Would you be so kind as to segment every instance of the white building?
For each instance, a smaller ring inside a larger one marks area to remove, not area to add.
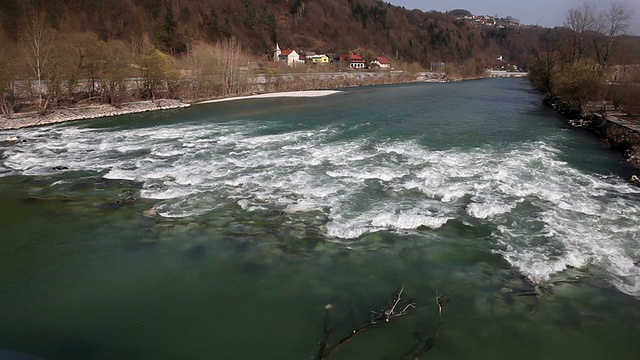
[[[295,50],[289,49],[281,50],[278,43],[274,52],[274,61],[278,62],[281,61],[286,61],[288,66],[293,66],[298,63],[302,63],[305,61],[300,60],[300,56]]]

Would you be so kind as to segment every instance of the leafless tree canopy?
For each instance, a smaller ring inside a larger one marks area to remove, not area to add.
[[[580,61],[583,55],[585,48],[585,37],[589,31],[598,31],[599,23],[600,23],[598,11],[595,5],[591,3],[585,2],[581,7],[573,8],[568,10],[565,22],[566,27],[573,31],[573,46],[571,56],[571,61]]]
[[[46,106],[43,99],[43,75],[47,72],[51,57],[51,53],[55,45],[56,31],[51,27],[49,18],[45,11],[39,8],[31,7],[24,14],[25,31],[20,43],[26,61],[37,80],[37,88],[35,91],[38,97],[38,105],[42,111]]]
[[[606,99],[623,106],[624,100],[634,98],[630,93],[640,91],[638,86],[625,85],[623,92],[621,86],[630,82],[631,76],[626,76],[628,67],[633,68],[640,56],[634,45],[640,42],[637,37],[627,35],[634,15],[633,10],[618,2],[612,3],[607,9],[601,10],[592,3],[586,2],[580,6],[569,10],[566,15],[564,34],[558,33],[554,36],[549,36],[543,51],[538,51],[531,63],[529,78],[534,85],[552,95],[558,95],[580,108],[591,101],[602,101]],[[634,107],[627,101],[624,106],[630,109]]]

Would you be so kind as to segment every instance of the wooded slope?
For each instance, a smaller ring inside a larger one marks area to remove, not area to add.
[[[344,53],[356,50],[367,50],[378,55],[397,56],[402,60],[427,65],[434,60],[460,64],[472,59],[476,63],[469,66],[483,65],[498,55],[515,64],[522,66],[535,48],[546,29],[535,27],[477,27],[473,23],[457,20],[456,15],[407,9],[376,0],[125,0],[58,0],[54,1],[36,0],[0,0],[0,21],[5,34],[12,39],[18,39],[25,30],[23,20],[27,7],[33,5],[45,9],[55,29],[62,32],[93,32],[102,40],[118,40],[131,41],[147,33],[160,50],[176,55],[187,51],[192,44],[203,41],[213,43],[235,37],[247,51],[268,60],[276,42],[285,47],[306,51]]]

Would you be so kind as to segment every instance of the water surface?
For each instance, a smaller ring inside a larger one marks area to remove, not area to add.
[[[443,325],[437,343],[425,358],[445,359],[640,358],[640,242],[639,238],[640,190],[624,181],[631,172],[619,154],[609,151],[590,135],[567,127],[521,79],[497,79],[448,84],[417,84],[351,89],[336,95],[312,99],[254,99],[0,133],[0,139],[21,135],[27,142],[0,145],[0,346],[52,359],[309,359],[315,356],[322,333],[326,304],[332,304],[331,321],[337,326],[334,341],[370,319],[370,311],[380,309],[399,286],[418,306],[411,314],[357,336],[331,357],[337,359],[399,359],[415,342],[415,333],[433,334],[438,320],[435,293],[447,294]]]

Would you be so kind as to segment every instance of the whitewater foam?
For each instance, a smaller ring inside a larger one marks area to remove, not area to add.
[[[159,200],[155,207],[160,215],[168,217],[199,216],[231,202],[248,211],[276,210],[304,218],[305,213],[320,211],[326,214],[326,235],[328,239],[346,239],[353,241],[372,232],[416,230],[420,233],[436,232],[454,218],[463,222],[487,224],[493,229],[494,250],[533,281],[545,282],[569,267],[587,267],[600,269],[613,285],[622,291],[638,296],[640,249],[637,239],[640,221],[640,191],[616,177],[581,172],[560,159],[561,151],[545,141],[522,143],[509,147],[433,150],[416,142],[384,140],[374,143],[369,139],[336,140],[341,130],[335,127],[264,134],[264,124],[238,122],[189,124],[137,129],[86,129],[70,127],[25,130],[12,133],[34,141],[6,148],[0,167],[0,174],[51,175],[55,165],[103,173],[105,178],[132,180],[142,183],[141,197]]]

